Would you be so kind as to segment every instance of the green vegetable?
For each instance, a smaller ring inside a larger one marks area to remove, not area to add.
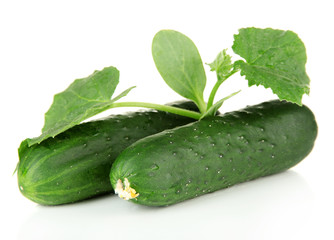
[[[112,188],[110,183],[109,176],[111,166],[116,157],[129,145],[142,138],[164,130],[189,123],[193,121],[193,119],[158,111],[139,111],[121,115],[113,115],[106,118],[81,124],[67,130],[53,138],[48,138],[40,143],[29,147],[28,144],[28,139],[22,142],[19,151],[20,160],[18,166],[18,182],[21,193],[29,199],[38,203],[46,205],[54,205],[74,202],[111,192]],[[171,105],[195,111],[199,111],[194,103],[189,102],[178,102]]]
[[[110,178],[113,186],[121,197],[132,202],[150,206],[161,206],[173,204],[240,183],[286,170],[296,165],[310,153],[317,135],[317,126],[313,113],[305,106],[301,107],[295,104],[284,101],[275,100],[246,108],[242,110],[228,113],[222,116],[209,117],[196,122],[169,130],[141,139],[123,151],[116,160],[111,170]]]
[[[23,141],[19,150],[20,161],[18,167],[19,186],[23,194],[34,201],[44,204],[58,204],[76,201],[111,191],[107,174],[114,158],[128,145],[146,136],[174,126],[178,126],[191,121],[183,116],[201,121],[188,126],[197,126],[203,128],[203,136],[215,138],[223,143],[225,137],[219,140],[212,129],[204,126],[210,121],[221,121],[231,115],[215,117],[218,110],[226,100],[240,92],[235,92],[215,102],[215,97],[221,85],[231,76],[239,71],[248,81],[250,85],[261,85],[272,90],[281,99],[292,103],[277,104],[268,104],[277,106],[277,110],[268,110],[268,114],[274,111],[276,119],[270,117],[264,125],[268,124],[269,129],[281,128],[282,133],[293,127],[299,129],[294,125],[289,128],[288,123],[293,123],[300,112],[307,112],[306,107],[298,108],[292,102],[302,106],[302,96],[309,93],[309,79],[305,71],[306,53],[304,45],[294,32],[270,29],[244,28],[234,38],[233,51],[245,60],[233,61],[226,49],[220,52],[212,63],[208,64],[211,70],[216,72],[217,80],[206,103],[203,95],[206,83],[206,76],[201,57],[194,43],[183,34],[172,30],[162,30],[155,35],[152,45],[152,53],[155,64],[162,77],[169,86],[180,95],[192,101],[197,106],[196,110],[183,109],[179,106],[171,106],[142,102],[119,102],[119,100],[128,94],[134,87],[130,87],[115,97],[113,96],[119,81],[119,71],[114,67],[107,67],[100,71],[96,71],[88,77],[75,80],[66,90],[55,95],[53,103],[45,115],[45,121],[41,136]],[[121,116],[115,116],[105,120],[82,124],[81,122],[105,110],[118,107],[144,107],[179,115],[184,117],[179,117],[159,112],[159,114],[149,112],[147,117],[138,113],[132,118]],[[173,153],[179,150],[177,145],[159,146],[159,141],[151,143],[164,155],[174,147]],[[125,180],[123,192],[133,198],[138,196]],[[184,131],[179,128],[175,133],[181,132],[191,139],[193,132],[188,129]],[[144,154],[155,156],[155,150],[151,147],[142,150]],[[284,152],[285,141],[276,140],[277,148]],[[148,199],[144,188],[137,188],[142,192],[140,199]],[[284,114],[289,107],[297,109],[295,114]],[[149,119],[151,114],[164,117],[157,121]],[[229,129],[241,133],[243,129],[236,129],[231,121]],[[172,162],[165,168],[165,171],[174,171]],[[148,182],[141,171],[141,183]],[[210,148],[206,148],[207,153],[202,155],[212,156]],[[132,167],[124,163],[126,167],[134,171],[137,163]],[[253,122],[256,115],[255,110],[250,115]],[[239,119],[248,119],[243,113],[235,113],[243,116]],[[258,161],[264,161],[265,155],[259,156]],[[196,146],[197,142],[193,139],[190,143]],[[254,166],[248,170],[257,172]],[[180,201],[175,197],[170,197],[174,201]],[[263,136],[270,138],[270,132]],[[214,128],[219,130],[223,126],[218,126]],[[243,181],[241,177],[234,182]],[[252,133],[245,129],[245,134]],[[270,170],[263,175],[271,174]],[[311,134],[309,141],[313,141]],[[176,173],[182,175],[178,169]],[[258,112],[264,111],[256,108]],[[204,147],[197,146],[199,150]]]

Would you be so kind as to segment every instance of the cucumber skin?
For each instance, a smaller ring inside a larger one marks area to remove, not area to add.
[[[37,203],[44,205],[56,205],[75,202],[94,197],[95,196],[113,192],[109,177],[110,169],[112,164],[118,155],[127,147],[139,139],[162,131],[166,129],[186,124],[196,120],[172,114],[153,110],[132,112],[127,114],[119,115],[113,115],[106,118],[85,123],[76,126],[60,134],[54,138],[45,139],[42,143],[28,147],[26,139],[22,142],[19,148],[18,179],[19,188],[22,194],[29,199]],[[179,101],[168,105],[176,106],[190,110],[198,111],[196,105],[189,101]]]
[[[138,198],[129,200],[135,203],[151,206],[161,206],[170,205],[243,182],[284,171],[294,166],[307,156],[312,149],[317,135],[317,125],[313,113],[305,106],[301,107],[295,104],[276,100],[249,107],[239,111],[227,113],[221,116],[217,116],[205,119],[153,135],[140,140],[123,151],[112,166],[110,177],[112,183],[115,188],[117,180],[127,178],[132,186],[139,194]]]

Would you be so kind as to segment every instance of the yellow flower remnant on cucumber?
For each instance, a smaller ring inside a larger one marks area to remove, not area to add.
[[[115,191],[115,194],[118,194],[119,197],[125,200],[129,200],[135,198],[139,196],[139,193],[136,193],[136,190],[130,187],[130,183],[127,178],[124,178],[124,187],[123,189],[123,184],[121,180],[119,179],[118,179]]]

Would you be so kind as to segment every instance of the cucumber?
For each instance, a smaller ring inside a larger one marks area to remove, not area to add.
[[[106,118],[84,123],[76,126],[60,134],[54,138],[45,139],[42,143],[28,147],[27,140],[22,142],[19,149],[18,180],[19,189],[24,196],[37,203],[45,205],[56,205],[74,202],[100,195],[112,192],[113,190],[109,178],[110,168],[116,157],[127,147],[139,139],[162,131],[166,129],[171,128],[189,123],[196,120],[172,114],[154,110],[133,112],[122,115],[113,115]],[[198,111],[196,105],[189,101],[179,101],[171,105],[191,110]]]
[[[136,142],[121,153],[112,167],[110,177],[112,185],[121,198],[140,204],[151,206],[161,206],[170,205],[243,182],[284,171],[294,166],[307,156],[313,147],[317,134],[317,125],[313,113],[305,106],[301,107],[295,104],[283,101],[276,100],[249,107],[242,110],[208,118],[147,137]]]

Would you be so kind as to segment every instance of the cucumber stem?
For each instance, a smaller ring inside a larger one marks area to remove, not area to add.
[[[159,110],[159,111],[163,111],[179,115],[191,118],[198,120],[201,118],[202,114],[192,111],[171,106],[157,104],[142,102],[117,102],[111,104],[110,108],[125,107],[141,107]]]
[[[216,93],[220,86],[223,82],[224,81],[217,81],[212,90],[209,97],[207,105],[207,109],[209,109],[213,104],[214,98],[216,94]]]
[[[223,77],[221,77],[217,72],[217,81],[212,90],[209,97],[207,105],[207,109],[209,109],[213,104],[214,99],[217,91],[222,83],[239,70],[237,69],[235,69],[232,71],[227,75]]]

